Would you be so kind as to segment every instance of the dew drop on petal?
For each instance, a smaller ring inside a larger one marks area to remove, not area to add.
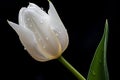
[[[41,6],[41,10],[45,10],[42,8]]]
[[[25,47],[24,50],[27,50]]]
[[[51,30],[56,34],[54,35],[59,36],[59,34],[61,34],[60,30],[59,32],[53,27],[51,27]]]

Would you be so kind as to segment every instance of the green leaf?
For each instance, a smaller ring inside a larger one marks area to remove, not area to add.
[[[104,31],[102,38],[96,50],[92,61],[90,67],[88,74],[87,80],[109,80],[109,76],[107,66],[107,60],[106,62],[107,58],[106,60],[107,47],[108,35],[108,23],[106,19],[106,21]]]

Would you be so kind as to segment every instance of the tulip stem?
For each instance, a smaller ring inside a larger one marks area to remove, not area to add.
[[[58,62],[59,61],[69,70],[76,76],[78,80],[86,80],[74,67],[66,60],[65,59],[63,56],[61,56],[58,58]]]

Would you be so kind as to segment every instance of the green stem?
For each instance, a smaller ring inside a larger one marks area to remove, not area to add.
[[[69,70],[76,76],[78,80],[86,80],[74,67],[66,60],[65,59],[63,56],[61,56],[57,59]]]

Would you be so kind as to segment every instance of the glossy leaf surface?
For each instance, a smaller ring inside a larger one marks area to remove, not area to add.
[[[106,19],[105,27],[104,28],[104,32],[101,40],[96,50],[92,61],[90,67],[88,75],[87,80],[109,80],[109,77],[107,65],[106,52],[107,54],[107,48],[108,34],[108,23]]]

